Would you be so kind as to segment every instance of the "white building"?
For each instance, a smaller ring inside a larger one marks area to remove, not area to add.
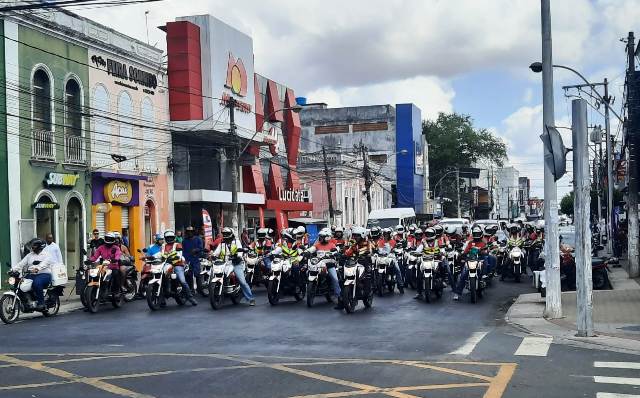
[[[519,176],[519,171],[515,168],[511,166],[507,167],[499,168],[494,171],[495,175],[495,185],[494,189],[495,211],[498,218],[502,219],[515,218],[519,216],[518,199],[518,194],[519,186],[518,182]]]

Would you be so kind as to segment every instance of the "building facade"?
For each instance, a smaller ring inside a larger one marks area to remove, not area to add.
[[[530,215],[529,198],[530,200],[530,181],[528,177],[518,177],[518,202],[519,212],[521,216],[525,216]]]
[[[328,108],[324,105],[312,107],[301,113],[302,131],[301,151],[305,154],[321,153],[323,147],[327,150],[339,150],[352,153],[365,152],[375,170],[374,183],[383,189],[383,207],[410,207],[416,209],[418,213],[425,211],[425,198],[429,198],[428,187],[425,183],[424,175],[428,167],[427,151],[422,150],[427,146],[423,141],[420,109],[412,104],[399,104],[395,106],[383,105],[337,108]]]
[[[512,219],[520,216],[518,204],[518,186],[519,171],[513,167],[503,167],[495,170],[496,182],[495,190],[496,210],[497,217],[500,219]]]

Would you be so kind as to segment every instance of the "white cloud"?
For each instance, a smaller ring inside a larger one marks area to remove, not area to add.
[[[523,95],[523,102],[526,103],[530,103],[533,97],[533,91],[530,87],[526,89]]]
[[[437,78],[429,77],[414,78],[359,87],[352,87],[337,90],[329,87],[324,87],[311,92],[307,95],[309,102],[325,102],[331,107],[383,104],[413,103],[421,109],[423,119],[434,119],[439,112],[453,112],[452,101],[455,95],[453,89],[446,83]]]

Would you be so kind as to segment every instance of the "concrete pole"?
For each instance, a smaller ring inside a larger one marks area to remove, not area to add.
[[[593,307],[592,298],[591,236],[590,223],[590,189],[587,117],[587,102],[583,99],[574,99],[572,103],[572,132],[573,154],[574,222],[576,234],[575,239],[576,244],[575,251],[577,308],[577,331],[579,337],[589,337],[594,336],[592,312]]]
[[[638,177],[638,137],[639,131],[634,131],[634,120],[638,117],[637,112],[632,106],[628,106],[629,118],[631,122],[627,132],[628,140],[628,171],[629,175],[628,192],[628,253],[629,275],[630,279],[640,275],[639,248],[640,229],[638,217],[638,206],[640,202],[638,195],[639,186]],[[634,76],[635,72],[635,40],[633,32],[629,32],[627,45],[628,61],[627,81],[632,85],[636,84]],[[631,87],[628,92],[632,90],[637,93],[637,88]]]
[[[608,91],[608,81],[605,77],[604,81],[605,117],[606,145],[605,143],[607,165],[607,243],[606,249],[609,256],[613,255],[614,234],[613,233],[613,188],[614,184],[613,165],[613,155],[611,139],[609,110],[610,108],[610,97]]]
[[[558,226],[558,208],[556,183],[552,172],[545,161],[544,170],[544,209],[545,231],[545,263],[547,284],[546,305],[544,313],[545,317],[552,319],[561,318],[562,314],[559,253]],[[550,12],[550,0],[541,0],[542,62],[543,100],[543,130],[548,126],[554,126],[553,68],[552,57],[551,17]],[[544,153],[545,158],[553,155],[545,144]]]
[[[456,176],[457,196],[457,217],[460,218],[462,217],[461,209],[460,196],[460,185],[459,168],[456,168]]]
[[[232,227],[238,239],[240,236],[238,211],[238,187],[239,149],[239,145],[235,121],[235,100],[231,97],[228,102],[230,126],[230,134],[233,141],[233,149],[232,147],[233,154],[231,175],[232,183],[232,206],[231,210],[232,218]]]

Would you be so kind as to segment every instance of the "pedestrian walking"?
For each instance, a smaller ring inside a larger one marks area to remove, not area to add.
[[[61,252],[59,246],[54,242],[54,238],[52,232],[46,235],[45,241],[47,245],[43,251],[45,254],[49,255],[53,263],[58,264],[63,263]]]

